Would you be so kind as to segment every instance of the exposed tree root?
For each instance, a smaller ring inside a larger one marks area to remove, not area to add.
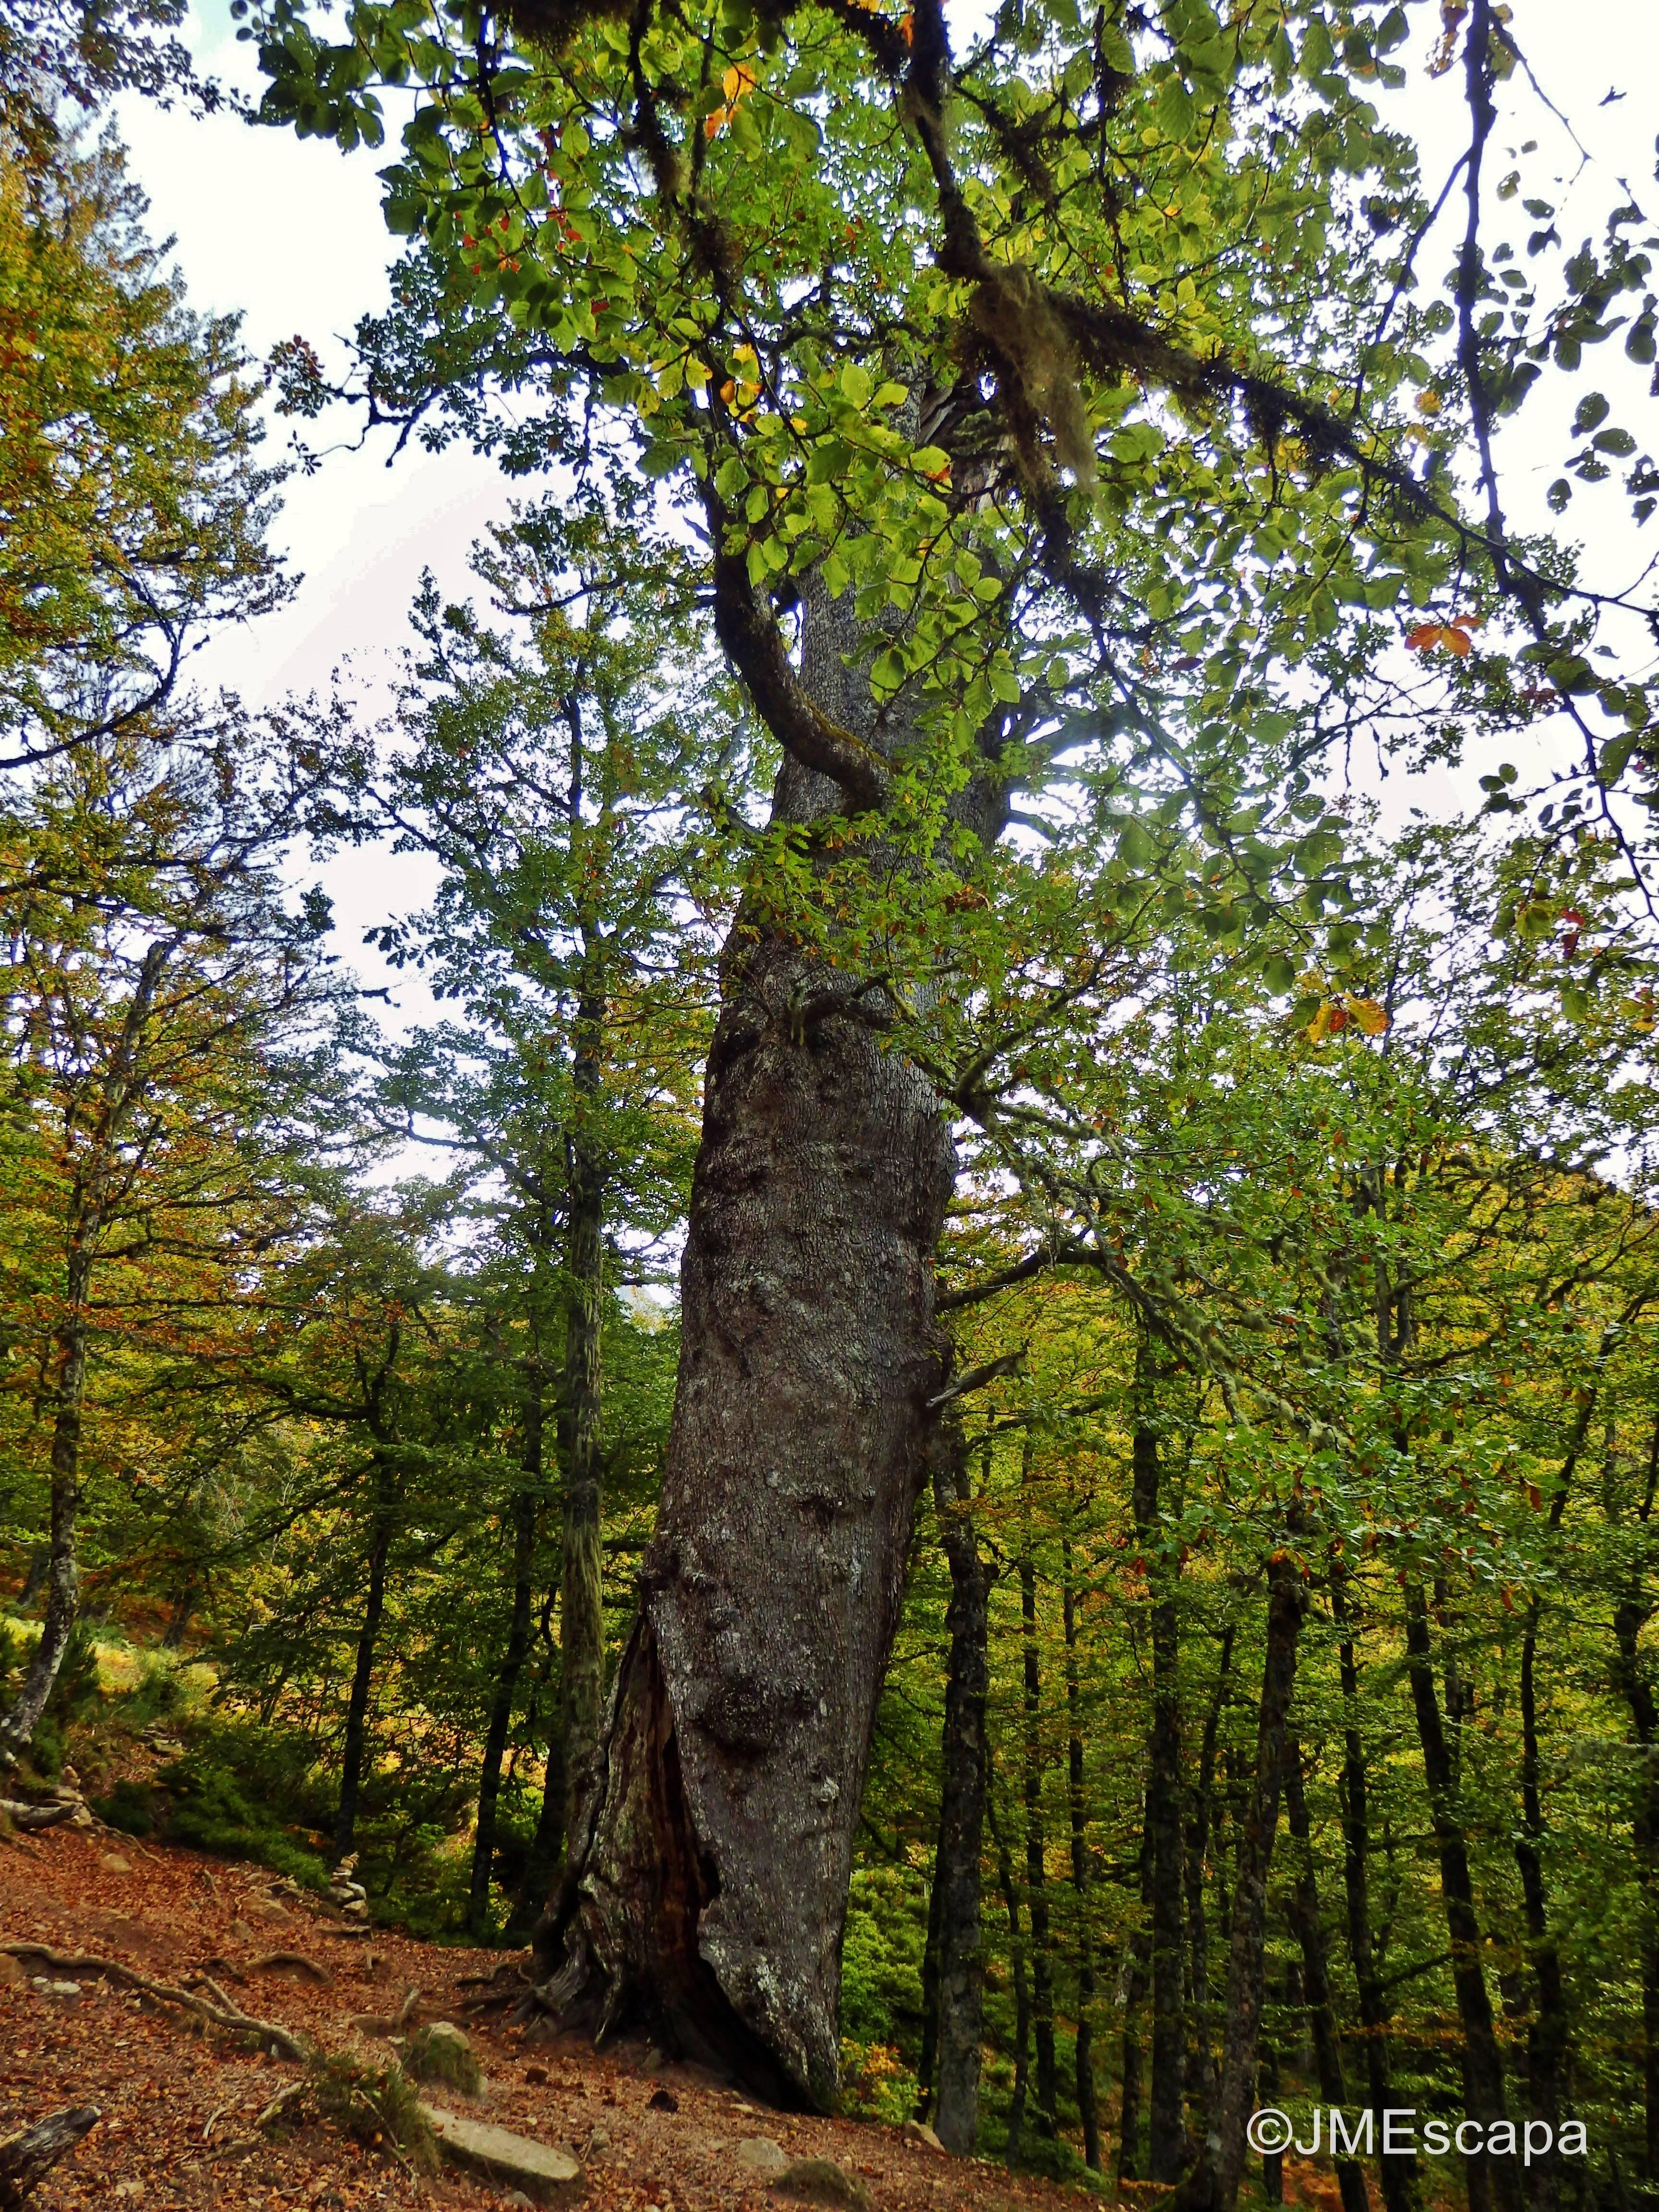
[[[0,1951],[21,1960],[35,1960],[58,1973],[101,1977],[192,2015],[204,2025],[247,2038],[298,2064],[307,2062],[311,2047],[281,2024],[263,2021],[241,2011],[215,1980],[204,1974],[201,1978],[215,2002],[196,1992],[155,1981],[121,1962],[90,1954],[58,1954],[45,1945],[10,1941],[0,1945]]]
[[[260,1972],[289,1969],[299,1971],[323,1986],[333,1987],[335,1977],[326,1966],[304,1954],[294,1951],[278,1950],[261,1955],[247,1962],[245,1972],[250,1973]]]

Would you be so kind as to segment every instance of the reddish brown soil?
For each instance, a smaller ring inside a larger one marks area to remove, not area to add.
[[[262,1869],[61,1828],[27,1841],[0,1842],[0,1942],[40,1942],[57,1951],[116,1959],[169,1984],[205,1968],[245,2011],[384,2063],[391,2047],[360,2039],[348,2023],[354,2013],[392,2013],[411,1984],[423,1991],[422,2018],[454,2018],[471,2035],[490,2087],[477,2118],[575,2149],[587,2167],[584,2203],[599,2212],[783,2212],[783,2200],[744,2172],[733,2154],[742,2137],[769,2135],[793,2156],[827,2156],[863,2179],[878,2212],[1003,2212],[1003,2208],[1079,2206],[1079,2194],[913,2146],[889,2126],[764,2112],[696,2070],[672,2064],[649,2073],[645,2046],[622,2045],[599,2055],[574,2039],[530,2044],[520,2031],[468,2016],[463,1980],[497,1963],[489,1954],[420,1944],[390,1933],[349,1941],[321,1908],[285,1894],[272,1917],[272,1879]],[[52,1971],[29,1960],[21,1980],[0,1985],[0,2137],[67,2104],[98,2106],[103,2119],[38,2191],[40,2212],[97,2207],[97,2212],[279,2212],[277,2208],[500,2205],[503,2192],[452,2173],[428,2179],[318,2124],[249,2142],[253,2118],[296,2073],[83,1973],[76,1999],[36,1992],[32,1978]],[[249,1971],[252,1960],[279,1948],[307,1954],[331,1971],[326,1988],[289,1970]],[[678,2109],[652,2109],[653,2094],[665,2088]],[[103,1863],[112,1852],[130,1862],[125,1874]],[[453,2093],[434,2090],[433,2102],[460,2106]]]

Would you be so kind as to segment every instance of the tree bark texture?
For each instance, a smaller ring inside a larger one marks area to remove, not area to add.
[[[1535,1597],[1529,1607],[1522,1647],[1520,1686],[1522,1726],[1522,1824],[1515,1841],[1515,1855],[1521,1878],[1534,1983],[1534,2009],[1528,2033],[1528,2100],[1532,2117],[1549,2123],[1553,2138],[1559,2134],[1567,2084],[1570,2037],[1566,1999],[1559,1950],[1550,1925],[1541,1854],[1546,1831],[1542,1804],[1536,1705],[1536,1646],[1540,1603]],[[1547,2212],[1559,2200],[1562,2164],[1553,2150],[1535,2159],[1527,2175],[1528,2195],[1538,2212]]]
[[[1303,1960],[1304,1997],[1322,2099],[1327,2106],[1346,2107],[1346,2090],[1321,1913],[1299,1747],[1293,1739],[1286,1744],[1285,1784],[1289,1832],[1296,1847],[1295,1881],[1291,1899],[1291,1918]],[[1352,2159],[1336,2159],[1335,2166],[1344,2212],[1370,2212],[1368,2192],[1362,2167]]]
[[[1489,2125],[1507,2114],[1502,2061],[1481,1960],[1481,1940],[1465,1834],[1457,1801],[1453,1755],[1446,1737],[1434,1676],[1427,1603],[1421,1583],[1412,1583],[1405,1592],[1407,1668],[1425,1768],[1452,1958],[1452,1972],[1463,2037],[1468,2117]],[[1466,2166],[1472,2212],[1492,2202],[1503,2212],[1520,2212],[1522,2195],[1513,2159],[1486,2160],[1483,2153],[1469,2155]]]
[[[1267,1885],[1278,1821],[1288,1723],[1306,1595],[1300,1570],[1289,1549],[1279,1548],[1268,1563],[1265,1662],[1258,1719],[1255,1764],[1240,1821],[1232,1896],[1225,2015],[1219,2082],[1200,2159],[1176,2193],[1176,2212],[1232,2212],[1245,2160],[1247,2123],[1254,2104],[1264,1991]]]
[[[642,2014],[670,2044],[722,2065],[778,2103],[828,2104],[838,2087],[839,1958],[854,1835],[881,1687],[902,1596],[915,1506],[926,1477],[945,1347],[934,1323],[933,1257],[956,1170],[947,1124],[929,1083],[881,1041],[848,975],[779,926],[757,894],[738,915],[722,961],[722,1008],[710,1054],[682,1271],[680,1363],[658,1528],[642,1565],[641,1607],[619,1663],[564,1883],[537,1936],[545,2004],[601,2027]],[[876,713],[849,602],[806,592],[801,683],[823,712],[875,750],[891,752],[904,737]],[[836,784],[787,757],[774,795],[774,822],[795,824],[810,847],[811,822],[842,804]]]
[[[988,1753],[985,1733],[988,1667],[988,1583],[971,1514],[971,1492],[965,1449],[957,1424],[946,1421],[936,1433],[933,1474],[935,1504],[951,1581],[947,1626],[950,1641],[943,1741],[942,1796],[934,1878],[938,1914],[938,2090],[933,2124],[947,2151],[971,2154],[977,2135],[983,1997],[981,1875]]]
[[[1138,1417],[1132,1437],[1133,1508],[1138,1539],[1145,1548],[1145,1570],[1152,1595],[1152,1716],[1148,1758],[1146,1817],[1153,1854],[1151,1972],[1152,2016],[1149,2109],[1149,2179],[1158,2184],[1174,2183],[1185,2166],[1184,2072],[1186,2035],[1184,2008],[1183,1845],[1182,1834],[1178,1625],[1172,1574],[1161,1555],[1159,1439],[1151,1420],[1149,1364],[1143,1351],[1137,1371]]]
[[[65,2108],[0,2142],[0,2212],[20,2212],[46,2174],[80,2142],[103,2117],[98,2107]]]

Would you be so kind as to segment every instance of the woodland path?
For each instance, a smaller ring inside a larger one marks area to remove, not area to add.
[[[33,1838],[0,1840],[0,1942],[40,1942],[62,1954],[96,1954],[173,1984],[205,1968],[243,2009],[341,2050],[352,2045],[354,2014],[394,2013],[410,1984],[422,1990],[421,2019],[452,2018],[465,2027],[490,2085],[484,2105],[465,2107],[451,2091],[432,2098],[518,2133],[573,2148],[587,2170],[580,2203],[598,2212],[785,2212],[785,2201],[742,2169],[735,2148],[744,2137],[772,2136],[792,2158],[827,2157],[862,2180],[875,2212],[1004,2212],[1004,2208],[1079,2205],[1079,2193],[910,2144],[892,2126],[765,2112],[696,2069],[658,2063],[643,2045],[622,2043],[603,2054],[567,2037],[545,2043],[467,2015],[463,1978],[486,1972],[506,1954],[418,1943],[391,1931],[347,1939],[321,1907],[283,1891],[267,1870],[115,1836],[58,1829]],[[0,1963],[0,2138],[65,2105],[97,2105],[104,2118],[31,2199],[31,2212],[343,2212],[379,2206],[500,2207],[502,2191],[451,2172],[428,2179],[321,2125],[248,2147],[252,2121],[298,2069],[233,2046],[89,1976],[73,1999],[35,1990],[38,1962]],[[331,1986],[288,1967],[250,1971],[253,1960],[280,1949],[305,1954],[329,1969]],[[383,2064],[391,2046],[374,2039],[362,2051]],[[666,2089],[677,2110],[651,2105]]]

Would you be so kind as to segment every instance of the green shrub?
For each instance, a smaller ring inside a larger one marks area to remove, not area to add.
[[[420,2111],[417,2090],[397,2064],[378,2069],[348,2055],[318,2054],[308,2064],[303,2103],[319,2116],[371,2149],[388,2143],[401,2151],[417,2172],[435,2174],[439,2166],[437,2145],[430,2126]]]
[[[156,1809],[152,1791],[145,1785],[128,1778],[118,1779],[107,1795],[91,1800],[92,1809],[107,1826],[141,1838],[152,1835],[156,1825]]]
[[[328,1870],[322,1856],[294,1842],[268,1811],[255,1809],[244,1796],[234,1774],[206,1753],[195,1751],[162,1769],[156,1778],[172,1799],[167,1822],[170,1839],[221,1856],[255,1861],[313,1888],[325,1887]]]

